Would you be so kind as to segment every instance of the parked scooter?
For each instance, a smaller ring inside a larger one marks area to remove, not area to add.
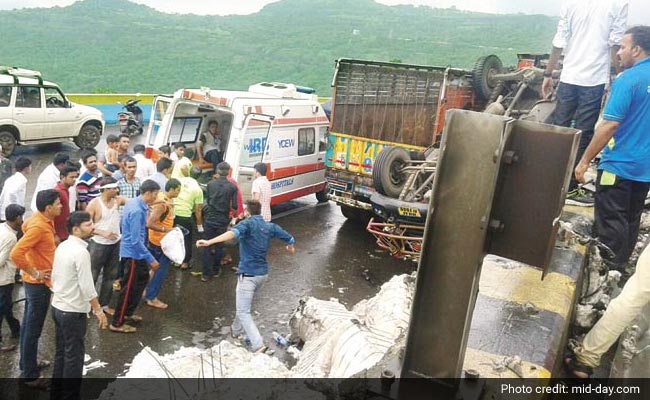
[[[118,122],[121,133],[126,133],[130,136],[139,135],[143,133],[143,111],[137,104],[141,101],[137,99],[130,99],[122,106],[126,111],[118,112]],[[119,101],[118,104],[122,105]]]

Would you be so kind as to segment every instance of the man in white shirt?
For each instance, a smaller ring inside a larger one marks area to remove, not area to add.
[[[36,196],[38,192],[48,189],[53,189],[60,180],[60,173],[70,159],[69,154],[62,152],[57,152],[54,157],[52,164],[49,164],[38,177],[35,190],[32,196],[31,205],[30,207],[33,212],[37,212],[36,201]],[[74,206],[69,209],[74,210]],[[75,197],[75,203],[76,201],[76,195]]]
[[[68,223],[69,237],[58,246],[54,255],[54,266],[51,278],[53,295],[51,304],[56,333],[56,349],[53,372],[53,398],[55,394],[61,394],[63,398],[77,398],[80,389],[85,351],[84,344],[87,314],[92,310],[98,321],[100,329],[105,329],[108,324],[107,319],[100,306],[93,281],[90,258],[86,240],[92,236],[93,230],[93,224],[90,214],[84,211],[78,211],[71,214]]]
[[[140,144],[134,146],[134,157],[137,163],[136,175],[135,176],[142,182],[148,178],[156,173],[156,169],[152,160],[145,157],[145,146]]]
[[[12,204],[7,207],[6,212],[7,221],[0,225],[0,333],[2,323],[5,319],[9,325],[12,339],[18,338],[20,334],[20,322],[13,315],[13,300],[12,296],[14,285],[14,277],[16,269],[9,256],[11,251],[17,242],[17,233],[23,222],[23,216],[26,208],[16,204]],[[0,352],[10,351],[15,350],[16,345],[4,346],[0,336]]]
[[[557,105],[551,122],[560,126],[570,126],[575,120],[575,128],[581,130],[582,134],[576,159],[576,164],[581,158],[592,138],[600,110],[605,87],[609,82],[611,72],[620,72],[616,54],[627,26],[628,0],[572,0],[563,6],[556,33],[553,40],[553,49],[545,72],[541,95],[546,99],[553,91],[552,71],[556,68],[563,50],[565,50],[562,72],[556,94],[557,98]],[[581,206],[593,206],[593,198],[579,188],[576,179],[572,177],[566,203]]]
[[[271,203],[272,190],[271,185],[266,176],[267,170],[266,164],[262,163],[256,163],[254,166],[254,175],[255,179],[253,182],[251,191],[253,200],[258,200],[261,204],[261,215],[266,222],[271,222],[271,211],[270,207]]]
[[[17,204],[24,207],[25,205],[25,200],[27,180],[26,175],[31,174],[31,160],[25,157],[19,157],[15,164],[16,172],[11,177],[7,179],[0,195],[0,220],[4,221],[6,219],[5,210],[11,204]]]
[[[217,165],[223,161],[224,142],[222,140],[219,130],[219,125],[217,121],[213,120],[208,122],[208,130],[200,136],[199,140],[196,145],[197,155],[200,163],[208,162],[213,164],[213,172],[216,173]]]

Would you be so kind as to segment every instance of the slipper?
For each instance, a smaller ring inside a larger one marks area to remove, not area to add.
[[[140,316],[135,314],[130,316],[126,316],[123,318],[127,321],[136,322],[142,322],[143,318]]]
[[[119,327],[115,327],[113,324],[109,325],[109,330],[113,332],[124,333],[132,333],[136,332],[137,328],[125,324]]]
[[[37,364],[37,368],[41,369],[45,369],[51,366],[51,361],[47,360],[39,360]]]
[[[239,271],[239,268],[236,266],[232,266],[231,269],[232,271],[237,272]]]
[[[151,307],[153,308],[164,309],[168,308],[168,304],[165,303],[157,299],[152,300],[154,301],[148,300],[146,300],[145,303],[146,305]]]
[[[191,268],[191,265],[187,263],[184,263],[180,265],[180,269],[182,270],[186,270]]]
[[[202,272],[197,271],[193,271],[189,273],[193,276],[202,276]]]
[[[593,368],[583,364],[578,361],[575,357],[576,356],[573,356],[565,358],[565,367],[571,378],[588,379],[592,377],[593,373]]]
[[[261,354],[265,353],[268,349],[268,347],[263,345],[263,346],[253,352],[256,354]]]
[[[202,276],[201,277],[201,282],[207,282],[211,279],[210,277]]]
[[[103,312],[109,316],[114,316],[115,312],[115,310],[109,307],[105,307],[104,309],[103,307]]]

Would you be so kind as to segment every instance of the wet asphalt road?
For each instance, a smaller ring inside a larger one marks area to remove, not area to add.
[[[269,278],[254,303],[255,320],[267,342],[271,343],[271,332],[288,333],[288,318],[302,297],[313,296],[322,299],[336,298],[349,307],[376,294],[380,286],[394,275],[413,272],[415,266],[412,262],[396,260],[376,247],[373,238],[360,226],[346,221],[334,203],[317,204],[314,195],[273,208],[274,222],[279,224],[296,237],[296,252],[293,256],[286,252],[282,242],[275,242],[269,253],[270,271]],[[228,336],[227,328],[234,317],[236,276],[227,266],[219,277],[205,284],[185,271],[174,268],[170,270],[159,298],[170,305],[168,309],[160,310],[141,305],[137,312],[144,320],[135,334],[122,334],[98,330],[94,319],[89,320],[86,338],[86,352],[93,361],[104,361],[106,366],[88,372],[88,377],[116,377],[124,372],[134,356],[146,345],[161,354],[173,352],[183,346],[211,346]],[[29,179],[26,202],[29,206],[38,175],[50,162],[57,151],[70,151],[73,159],[78,160],[78,149],[71,143],[19,147],[12,157],[27,156],[33,160],[33,172]],[[39,347],[40,358],[52,360],[54,352],[54,325],[49,312]],[[0,377],[19,377],[18,351],[0,354]],[[14,306],[14,314],[22,320],[23,302]],[[14,299],[24,298],[22,285],[16,285]],[[143,137],[132,138],[131,146],[144,141]],[[8,327],[4,324],[2,337],[9,338]],[[195,256],[192,271],[200,269]],[[106,130],[110,133],[117,133],[116,127],[112,126]],[[237,251],[234,247],[229,250],[236,258]],[[103,138],[99,148],[103,151]]]

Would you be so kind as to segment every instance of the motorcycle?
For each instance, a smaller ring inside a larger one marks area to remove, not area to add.
[[[126,133],[130,136],[139,135],[143,133],[143,111],[137,104],[141,101],[137,99],[130,99],[122,106],[126,111],[118,112],[118,122],[121,133]],[[119,101],[118,104],[122,105]]]

